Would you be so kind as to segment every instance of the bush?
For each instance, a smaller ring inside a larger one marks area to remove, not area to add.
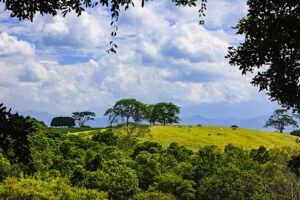
[[[300,130],[295,130],[290,133],[290,134],[296,136],[300,137]]]
[[[158,192],[152,191],[154,192],[142,192],[135,195],[132,199],[133,200],[173,200],[177,198],[173,195],[171,194],[161,193],[163,192]]]
[[[104,143],[109,146],[114,146],[116,145],[118,140],[118,136],[114,135],[114,134],[111,129],[109,129],[103,132],[99,132],[95,135],[92,138],[92,140],[96,141],[100,143]]]
[[[44,199],[53,200],[106,200],[108,195],[104,192],[99,192],[96,190],[87,189],[83,188],[72,187],[67,183],[69,183],[67,179],[58,178],[48,181],[44,181],[32,178],[23,178],[19,179],[13,178],[7,178],[0,186],[0,199],[13,200],[17,199],[36,200]]]

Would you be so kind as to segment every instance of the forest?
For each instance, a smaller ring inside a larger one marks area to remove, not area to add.
[[[125,130],[122,135],[117,125],[109,128],[94,131],[93,137],[87,138],[77,135],[62,133],[55,129],[49,128],[42,122],[32,118],[20,116],[18,112],[14,114],[1,104],[0,111],[1,124],[0,129],[0,199],[133,199],[137,200],[148,199],[177,199],[181,200],[206,199],[258,199],[299,199],[299,160],[298,149],[288,147],[268,149],[263,146],[256,149],[245,150],[241,147],[228,144],[223,150],[215,146],[202,146],[196,152],[174,142],[164,149],[158,142],[147,141],[141,142],[133,135],[128,134]]]

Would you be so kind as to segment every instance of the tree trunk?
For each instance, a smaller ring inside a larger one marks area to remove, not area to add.
[[[280,133],[283,133],[284,128],[280,128]]]
[[[129,132],[128,130],[128,127],[129,117],[127,117],[126,122],[127,132],[127,136]]]

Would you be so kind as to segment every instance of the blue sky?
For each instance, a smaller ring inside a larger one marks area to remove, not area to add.
[[[234,0],[210,0],[207,9],[206,25],[200,27],[197,8],[177,7],[169,0],[147,2],[145,8],[141,8],[136,0],[136,7],[120,13],[119,30],[116,42],[119,46],[117,55],[106,53],[110,39],[110,14],[107,10],[100,7],[89,10],[78,18],[73,12],[64,18],[60,16],[36,16],[33,22],[11,19],[0,2],[0,101],[18,111],[42,111],[62,115],[68,115],[75,111],[92,110],[99,116],[116,101],[122,98],[135,98],[147,104],[165,101],[174,103],[182,107],[186,115],[197,115],[213,117],[243,118],[264,115],[270,115],[278,105],[269,101],[264,93],[259,93],[258,89],[249,84],[252,75],[242,76],[235,66],[230,66],[225,58],[228,46],[237,44],[243,41],[243,37],[235,35],[235,31],[230,28],[235,26],[238,20],[246,15],[247,11],[246,1]]]

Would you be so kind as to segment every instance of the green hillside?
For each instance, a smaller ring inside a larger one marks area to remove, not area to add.
[[[296,141],[297,137],[286,134],[282,134],[274,132],[270,132],[260,131],[248,129],[243,129],[239,128],[235,130],[229,127],[201,126],[203,127],[192,126],[191,128],[188,126],[179,127],[177,126],[152,126],[151,129],[152,137],[141,138],[141,140],[149,140],[156,141],[160,143],[165,147],[174,141],[191,149],[196,150],[201,146],[206,145],[215,145],[222,148],[229,143],[236,145],[241,146],[245,149],[249,149],[256,148],[262,145],[268,148],[281,147],[285,146],[294,147],[300,147],[300,143],[297,144]],[[222,135],[217,135],[219,131]],[[208,134],[211,133],[211,136]]]
[[[166,148],[171,142],[176,142],[189,148],[193,150],[197,150],[200,146],[207,145],[215,145],[221,148],[230,143],[236,145],[241,146],[245,149],[249,149],[256,148],[262,145],[268,147],[266,148],[284,147],[286,146],[294,148],[300,148],[300,143],[296,143],[297,137],[286,134],[246,129],[239,128],[234,130],[230,127],[226,127],[204,126],[200,127],[194,126],[191,127],[187,126],[151,126],[151,137],[147,136],[143,138],[138,138],[142,141],[155,141],[161,144]],[[85,131],[83,132],[72,133],[75,134],[79,134],[88,137],[94,134],[96,131]],[[222,134],[218,136],[218,132]],[[208,134],[211,133],[211,136]]]

